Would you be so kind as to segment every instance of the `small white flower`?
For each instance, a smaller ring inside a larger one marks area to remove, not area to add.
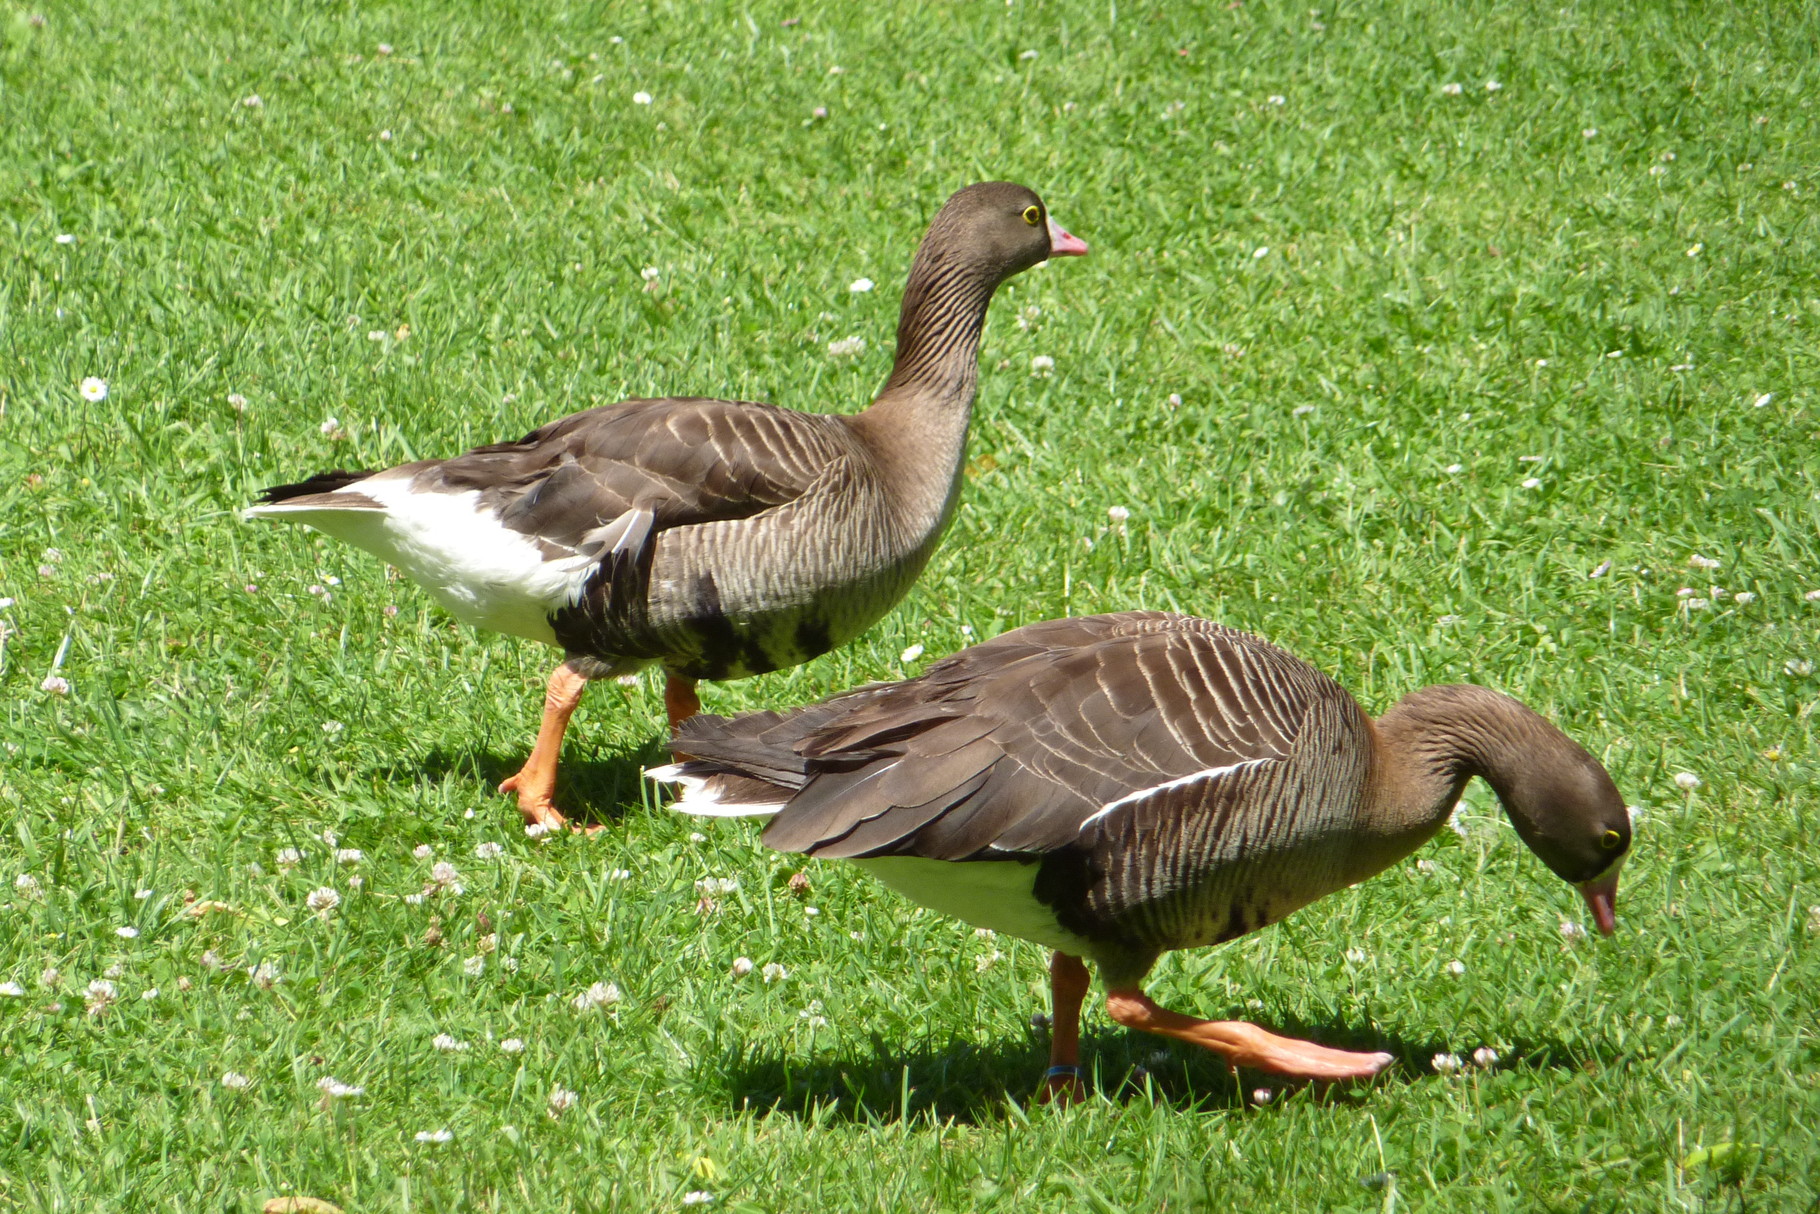
[[[611,881],[622,881],[629,880],[631,876],[630,870],[621,868],[612,870],[607,875],[607,879]]]
[[[159,989],[154,987],[143,990],[141,996],[142,1001],[149,1002],[156,1000],[160,993]]]
[[[1267,97],[1267,104],[1274,106],[1282,106],[1286,105],[1286,97],[1279,94],[1272,94]]]
[[[1465,964],[1457,959],[1448,963],[1446,968],[1449,973],[1455,976],[1459,976],[1464,974],[1466,970]]]
[[[496,859],[504,853],[503,845],[495,841],[486,841],[477,845],[474,850],[475,858],[482,860],[491,860]]]
[[[1715,570],[1721,567],[1721,562],[1716,559],[1706,557],[1697,553],[1691,555],[1687,563],[1690,567],[1708,570]]]
[[[1130,512],[1128,508],[1120,505],[1115,505],[1108,508],[1107,513],[1109,520],[1115,524],[1124,524],[1130,519]]]
[[[26,992],[23,986],[17,982],[9,980],[4,982],[0,982],[0,997],[18,998],[24,996]]]
[[[771,983],[786,980],[789,976],[789,972],[783,965],[773,962],[765,965],[761,971],[762,980],[766,983]]]
[[[337,863],[347,866],[359,865],[364,859],[364,855],[360,848],[340,848],[335,853],[335,859]]]
[[[339,733],[343,731],[345,727],[341,722],[334,720],[330,720],[322,723],[321,728],[324,733],[331,736]]]
[[[1563,920],[1558,928],[1563,939],[1569,943],[1574,943],[1586,938],[1586,931],[1582,925],[1574,921]]]
[[[634,92],[633,99],[634,103],[640,105],[648,105],[652,104],[653,98],[649,93],[642,91]]]
[[[499,1049],[504,1053],[514,1055],[521,1054],[525,1051],[526,1043],[520,1038],[513,1037],[500,1040]]]
[[[1706,598],[1701,598],[1695,597],[1686,600],[1685,605],[1690,611],[1695,610],[1703,610],[1708,609],[1711,605],[1711,601]]]
[[[1698,776],[1690,772],[1684,771],[1676,774],[1673,778],[1673,782],[1681,789],[1686,792],[1690,792],[1699,787],[1702,782]]]
[[[1596,138],[1600,133],[1598,128],[1593,127],[1583,128],[1581,133],[1583,138],[1590,139]]]
[[[1269,255],[1270,249],[1266,246],[1260,246],[1254,250],[1251,255],[1254,260],[1262,259]]]
[[[707,836],[699,832],[692,832],[687,836],[687,840],[691,843],[698,844],[707,842]]]
[[[1032,357],[1030,366],[1033,374],[1039,376],[1046,376],[1052,373],[1055,365],[1054,359],[1047,355],[1037,355]]]
[[[73,244],[77,238],[73,234],[65,233],[59,233],[54,238],[54,243],[61,245],[66,245]]]
[[[1292,411],[1292,417],[1298,417],[1307,416],[1315,411],[1315,405],[1305,403],[1297,406]]]
[[[251,1086],[252,1080],[244,1074],[232,1071],[228,1071],[222,1074],[219,1081],[222,1087],[232,1090],[243,1090]]]
[[[556,828],[551,824],[540,822],[527,824],[524,830],[526,837],[533,840],[539,839],[553,832]]]
[[[342,1099],[364,1095],[366,1090],[363,1086],[349,1085],[331,1076],[325,1076],[317,1082],[318,1089],[323,1092],[326,1099]]]
[[[997,962],[1003,959],[1004,954],[1001,950],[995,949],[988,953],[979,955],[975,960],[976,972],[984,973],[988,970]]]
[[[1273,1100],[1274,1094],[1272,1090],[1267,1088],[1259,1088],[1253,1090],[1250,1095],[1253,1103],[1259,1106],[1267,1105]]]
[[[31,873],[20,873],[13,882],[13,888],[22,900],[36,900],[42,896],[42,888],[40,883]]]
[[[1697,258],[1703,251],[1704,247],[1703,243],[1698,242],[1688,248],[1685,255],[1689,258]]]
[[[249,94],[241,99],[240,103],[242,107],[252,109],[262,108],[263,104],[262,98],[257,94]]]
[[[1039,52],[1034,49],[1027,49],[1019,53],[1019,61],[1029,61],[1034,60],[1039,57]]]
[[[134,896],[135,900],[143,901],[148,900],[154,896],[154,892],[150,889],[140,889],[135,891]]]
[[[578,1097],[577,1093],[557,1085],[552,1087],[548,1100],[548,1114],[551,1119],[559,1118],[576,1104]]]
[[[1804,677],[1811,674],[1814,669],[1814,664],[1811,660],[1803,659],[1791,659],[1785,662],[1784,669],[1786,674],[1795,677]]]
[[[407,905],[420,905],[424,899],[423,893],[413,893],[404,895],[403,900]]]
[[[323,915],[336,909],[341,901],[340,894],[335,889],[328,887],[320,887],[311,891],[306,898],[306,906],[312,911]]]
[[[47,693],[57,695],[68,695],[71,690],[71,684],[66,678],[54,674],[46,677],[40,684],[40,690]]]
[[[460,875],[455,866],[447,861],[438,861],[433,865],[431,873],[432,880],[437,884],[446,888],[459,888]]]
[[[900,656],[900,662],[905,663],[914,662],[924,654],[924,646],[919,643],[907,647]]]
[[[575,1010],[583,1012],[614,1005],[622,1001],[623,996],[616,984],[612,982],[593,983],[586,991],[572,999],[571,1003]]]
[[[1806,602],[1820,602],[1820,589],[1806,591],[1803,597]]]
[[[1358,947],[1354,947],[1346,950],[1344,956],[1347,961],[1356,964],[1364,963],[1367,959],[1367,955],[1366,951]]]
[[[695,881],[695,889],[702,897],[711,897],[727,895],[738,891],[739,883],[736,877],[717,878],[713,876]]]
[[[1755,397],[1753,403],[1753,407],[1758,408],[1763,408],[1769,405],[1773,401],[1774,393],[1764,393]]]
[[[1746,591],[1737,593],[1733,597],[1733,601],[1737,604],[1742,605],[1746,605],[1756,600],[1757,596],[1755,592]]]
[[[851,336],[846,338],[833,340],[828,343],[828,353],[834,357],[846,357],[856,355],[864,351],[866,347],[865,339],[860,336]]]
[[[1434,1070],[1443,1074],[1449,1074],[1457,1072],[1462,1068],[1462,1062],[1458,1055],[1451,1053],[1437,1053],[1431,1060],[1431,1065]]]
[[[218,972],[226,968],[226,963],[210,948],[201,955],[200,962],[205,969]]]
[[[1416,862],[1415,866],[1418,872],[1425,874],[1433,874],[1435,871],[1435,865],[1431,860],[1425,859],[1421,859]]]
[[[1488,1047],[1481,1047],[1474,1051],[1472,1058],[1474,1064],[1482,1068],[1490,1068],[1496,1065],[1500,1059],[1499,1053]]]
[[[136,926],[126,925],[115,929],[115,934],[122,939],[132,939],[137,938],[140,933]]]
[[[749,975],[754,967],[754,962],[749,958],[742,956],[735,959],[731,967],[731,972],[734,977],[739,978]]]
[[[681,1201],[682,1205],[698,1205],[711,1203],[714,1199],[711,1193],[700,1190],[687,1192],[682,1196]],[[1027,52],[1027,54],[1034,54],[1034,52]]]
[[[1463,464],[1455,463],[1445,467],[1443,471],[1448,474],[1457,474],[1463,471]]]
[[[412,855],[419,860],[426,860],[432,858],[434,854],[434,850],[432,846],[426,843],[417,845],[413,850]]]
[[[1463,86],[1456,82],[1450,82],[1442,85],[1440,91],[1447,96],[1460,96],[1463,92]]]
[[[653,266],[646,266],[641,269],[641,277],[645,282],[649,283],[657,281],[661,275],[661,271],[659,267]]]
[[[102,1016],[118,996],[114,983],[106,979],[97,979],[88,984],[84,992],[87,1013],[91,1016]]]
[[[339,419],[330,415],[319,425],[319,431],[323,436],[333,439],[342,437],[343,433]]]
[[[1591,580],[1601,578],[1607,575],[1612,567],[1612,561],[1606,560],[1592,570],[1588,576]]]
[[[460,1040],[446,1033],[434,1035],[431,1043],[436,1051],[447,1053],[455,1053],[466,1052],[471,1048],[469,1043]]]
[[[418,1131],[414,1137],[416,1142],[423,1143],[446,1143],[453,1140],[453,1135],[451,1131],[445,1128],[432,1131]]]
[[[1540,487],[1542,482],[1539,478],[1533,477],[1525,478],[1521,483],[1521,487],[1525,489],[1535,489]]]
[[[262,989],[271,989],[282,979],[275,964],[270,961],[263,961],[247,970],[249,980]]]
[[[80,393],[85,400],[91,403],[98,403],[105,400],[109,393],[108,383],[103,379],[91,376],[83,379],[79,387]]]
[[[1170,393],[1166,400],[1167,405],[1172,409],[1179,409],[1183,403],[1183,399],[1180,393]]]
[[[848,288],[851,293],[859,294],[870,292],[875,287],[873,281],[866,277],[860,277],[852,282]]]
[[[1499,81],[1494,79],[1486,81],[1485,86],[1486,92],[1495,92],[1500,91],[1503,87]]]

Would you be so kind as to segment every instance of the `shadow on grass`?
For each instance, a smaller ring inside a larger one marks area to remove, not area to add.
[[[962,1041],[910,1050],[875,1037],[870,1051],[843,1055],[755,1052],[728,1059],[725,1094],[735,1110],[823,1121],[891,1123],[928,1118],[970,1124],[995,1123],[1009,1117],[1008,1104],[1030,1107],[1048,1063],[1047,1034],[1032,1030],[1020,1038],[988,1043]],[[1112,1029],[1089,1033],[1083,1038],[1081,1056],[1092,1096],[1120,1102],[1150,1101],[1186,1112],[1232,1110],[1252,1104],[1251,1092],[1268,1088],[1276,1098],[1289,1089],[1326,1104],[1361,1105],[1369,1101],[1374,1088],[1434,1077],[1433,1057],[1459,1049],[1442,1041],[1410,1039],[1344,1026],[1282,1022],[1271,1029],[1337,1048],[1389,1051],[1397,1060],[1376,1080],[1327,1085],[1304,1083],[1249,1070],[1230,1073],[1216,1054],[1158,1037]],[[1555,1040],[1514,1042],[1500,1069],[1577,1069],[1602,1062]]]
[[[641,809],[648,787],[642,773],[651,766],[669,762],[669,753],[657,738],[638,748],[592,757],[574,757],[566,752],[558,768],[556,803],[566,814],[584,823],[611,824]],[[507,804],[515,804],[509,794],[501,796],[496,790],[501,782],[521,769],[526,753],[498,754],[486,751],[448,751],[433,749],[414,762],[408,760],[375,773],[389,779],[416,780],[455,780],[475,783]]]

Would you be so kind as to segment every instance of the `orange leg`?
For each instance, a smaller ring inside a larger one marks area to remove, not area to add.
[[[664,694],[670,728],[673,735],[682,722],[700,712],[701,704],[695,691],[696,680],[673,673],[667,673]],[[673,756],[676,762],[685,761],[689,756],[673,751]]]
[[[1079,1028],[1081,1007],[1089,988],[1089,974],[1081,959],[1056,950],[1052,956],[1050,968],[1052,995],[1052,1033],[1050,1066],[1037,1096],[1038,1102],[1068,1105],[1083,1099],[1086,1093],[1079,1065]]]
[[[1107,1011],[1121,1025],[1182,1040],[1222,1054],[1230,1067],[1243,1066],[1288,1076],[1321,1080],[1341,1080],[1370,1077],[1393,1062],[1392,1054],[1341,1051],[1275,1035],[1249,1023],[1200,1020],[1164,1009],[1134,987],[1107,992]]]
[[[519,772],[505,780],[498,789],[502,793],[517,792],[520,811],[528,824],[538,824],[553,828],[565,825],[567,820],[554,804],[557,765],[562,741],[567,725],[589,681],[565,662],[554,670],[548,682],[542,723],[531,754]]]

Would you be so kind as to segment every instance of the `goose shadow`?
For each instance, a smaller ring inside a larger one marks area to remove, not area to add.
[[[1009,1106],[1030,1107],[1048,1062],[1048,1033],[1031,1028],[1021,1035],[986,1042],[963,1040],[913,1047],[874,1037],[869,1050],[859,1046],[840,1053],[740,1049],[731,1053],[720,1070],[722,1093],[733,1113],[791,1116],[802,1120],[881,1124],[928,1119],[972,1125],[996,1123],[1017,1115]],[[1122,1103],[1149,1102],[1186,1112],[1232,1111],[1257,1105],[1253,1092],[1268,1090],[1270,1104],[1293,1092],[1296,1099],[1348,1106],[1368,1105],[1376,1088],[1441,1078],[1431,1060],[1459,1049],[1442,1040],[1406,1037],[1339,1024],[1311,1024],[1285,1020],[1271,1028],[1339,1048],[1388,1051],[1396,1060],[1379,1076],[1369,1081],[1319,1084],[1248,1070],[1229,1071],[1215,1053],[1158,1037],[1111,1028],[1083,1032],[1081,1057],[1090,1096]],[[1497,1070],[1579,1070],[1616,1064],[1618,1053],[1600,1047],[1572,1046],[1551,1037],[1512,1041]]]
[[[558,767],[556,801],[562,810],[585,825],[616,823],[648,802],[649,783],[642,774],[650,767],[671,761],[663,741],[655,737],[638,747],[575,757],[565,753]],[[374,771],[382,777],[473,783],[496,796],[499,784],[523,767],[524,753],[500,754],[485,750],[446,750],[434,747],[422,756]]]

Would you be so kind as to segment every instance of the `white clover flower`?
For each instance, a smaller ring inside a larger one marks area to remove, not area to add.
[[[553,825],[542,822],[536,822],[525,825],[524,832],[527,838],[534,840],[540,839],[550,834],[556,829]]]
[[[747,976],[753,971],[754,963],[750,958],[740,956],[733,961],[731,968],[731,973],[736,978],[741,978]]]
[[[438,861],[433,865],[431,875],[433,881],[438,885],[459,891],[460,874],[453,864],[446,861]]]
[[[1715,570],[1721,568],[1721,562],[1716,559],[1706,557],[1700,554],[1696,553],[1689,557],[1687,564],[1691,567],[1707,570]]]
[[[255,966],[249,967],[247,971],[250,981],[262,989],[270,990],[281,980],[281,976],[275,964],[270,961],[262,961]]]
[[[584,1012],[614,1005],[622,1001],[623,995],[614,982],[600,982],[592,985],[585,991],[571,1000],[572,1007],[578,1011]]]
[[[142,1001],[149,1002],[156,1000],[160,993],[158,987],[151,987],[142,991],[141,997]]]
[[[1039,57],[1039,52],[1034,49],[1027,49],[1019,53],[1018,57],[1020,61],[1029,61],[1034,60]]]
[[[1115,505],[1108,508],[1107,512],[1109,520],[1115,524],[1123,524],[1129,520],[1130,512],[1128,508],[1121,505]]]
[[[643,281],[650,283],[657,281],[661,275],[661,271],[659,267],[653,266],[647,266],[642,268],[640,273]]]
[[[652,96],[647,92],[639,91],[634,93],[633,98],[634,103],[640,105],[651,105],[653,101]]]
[[[347,1084],[331,1076],[325,1076],[317,1082],[317,1087],[324,1094],[325,1100],[341,1099],[361,1096],[365,1094],[366,1089],[362,1086]]]
[[[1700,786],[1702,782],[1698,776],[1690,772],[1684,771],[1676,774],[1673,778],[1674,783],[1685,792],[1691,792]]]
[[[1600,133],[1597,127],[1589,127],[1583,129],[1581,133],[1584,139],[1592,139],[1597,137]]]
[[[414,1136],[415,1141],[421,1143],[446,1143],[453,1140],[453,1133],[449,1130],[444,1128],[432,1131],[419,1131]]]
[[[985,973],[997,962],[1003,959],[1004,955],[1001,950],[995,949],[988,953],[979,955],[975,960],[976,973]]]
[[[523,1053],[526,1047],[525,1043],[521,1038],[512,1037],[504,1039],[499,1042],[499,1048],[503,1053],[515,1055]]]
[[[31,873],[21,873],[14,880],[13,887],[18,896],[26,900],[34,900],[42,897],[42,888],[39,882]]]
[[[464,959],[462,967],[464,975],[468,977],[478,977],[483,974],[485,966],[485,955],[475,954]]]
[[[1774,393],[1764,393],[1755,397],[1753,403],[1753,407],[1758,408],[1763,408],[1769,405],[1773,401]]]
[[[1260,246],[1254,250],[1251,255],[1254,260],[1260,260],[1268,256],[1270,250],[1268,246]]]
[[[1270,1103],[1274,1098],[1274,1092],[1268,1088],[1256,1088],[1249,1094],[1253,1103],[1261,1107]]]
[[[218,972],[226,968],[226,963],[210,948],[204,952],[200,959],[201,965],[208,970]]]
[[[104,978],[91,981],[84,990],[87,1014],[96,1017],[103,1015],[117,998],[117,990],[114,983]]]
[[[1359,947],[1354,947],[1346,950],[1344,956],[1347,961],[1356,964],[1364,963],[1367,959],[1367,954],[1365,950]]]
[[[219,1081],[222,1087],[232,1090],[243,1090],[251,1086],[252,1080],[247,1076],[241,1073],[233,1071],[229,1071],[222,1074]]]
[[[310,910],[324,915],[335,910],[340,905],[341,896],[335,889],[328,887],[320,887],[311,891],[306,897],[306,905]]]
[[[1472,1059],[1474,1064],[1483,1068],[1490,1068],[1496,1065],[1500,1059],[1499,1053],[1488,1047],[1480,1047],[1473,1052]]]
[[[851,293],[859,294],[870,292],[875,287],[873,281],[866,277],[860,277],[852,282],[848,288]]]
[[[140,901],[150,900],[154,895],[154,891],[149,889],[137,889],[134,894],[134,899]]]
[[[1786,674],[1796,677],[1803,677],[1811,674],[1815,668],[1812,660],[1802,659],[1791,659],[1785,662],[1784,669]]]
[[[1573,921],[1563,920],[1560,925],[1559,931],[1564,940],[1569,943],[1575,943],[1586,938],[1587,933],[1582,925]]]
[[[607,878],[610,881],[622,881],[629,880],[631,876],[630,870],[621,868],[608,871]]]
[[[447,1033],[442,1033],[434,1036],[432,1040],[432,1046],[436,1051],[446,1053],[457,1053],[469,1051],[471,1047],[469,1043],[458,1039]]]
[[[129,925],[115,928],[115,934],[122,939],[132,939],[137,938],[140,933],[136,927]]]
[[[699,1205],[712,1203],[714,1199],[713,1195],[706,1191],[688,1191],[681,1197],[681,1205]],[[1033,52],[1026,52],[1026,54],[1033,54]]]
[[[1486,81],[1484,87],[1488,93],[1494,93],[1501,90],[1503,86],[1499,81],[1493,79]]]
[[[345,727],[343,723],[335,720],[330,720],[322,723],[321,728],[323,733],[327,735],[335,735],[341,733]],[[333,579],[324,579],[326,580],[333,581]]]
[[[24,996],[26,992],[23,986],[15,981],[0,982],[0,997],[16,998]]]
[[[860,336],[850,336],[845,338],[833,340],[828,343],[828,352],[830,356],[839,358],[857,355],[863,352],[867,346],[864,338]]]
[[[1031,358],[1032,374],[1039,376],[1046,376],[1052,373],[1055,365],[1054,359],[1046,355],[1037,355]]]
[[[786,980],[789,976],[789,972],[783,965],[773,962],[765,965],[761,971],[761,977],[765,983],[772,983]]]
[[[577,1093],[557,1085],[552,1087],[548,1100],[548,1116],[552,1119],[557,1119],[574,1106],[578,1099]]]
[[[1309,415],[1315,411],[1315,405],[1304,403],[1293,408],[1291,412],[1293,417],[1300,417]]]
[[[476,846],[473,853],[478,860],[494,860],[501,856],[504,851],[503,845],[495,841],[485,841]]]
[[[925,651],[923,644],[917,643],[907,647],[900,655],[900,663],[912,663],[921,657]]]
[[[1463,471],[1463,464],[1455,463],[1445,467],[1443,471],[1448,474],[1457,474]]]
[[[360,848],[340,848],[335,853],[335,859],[337,863],[348,866],[359,865],[364,859],[364,855]]]
[[[412,854],[416,859],[425,860],[432,858],[434,854],[434,850],[431,845],[426,843],[417,845],[413,850]]]
[[[1521,483],[1521,487],[1525,489],[1535,489],[1540,487],[1542,482],[1539,478],[1533,477],[1525,478]]]
[[[1449,1053],[1437,1053],[1431,1060],[1431,1065],[1434,1070],[1443,1074],[1451,1074],[1459,1071],[1462,1066],[1462,1061],[1457,1054]]]
[[[319,431],[324,437],[337,438],[343,434],[339,419],[333,416],[328,416],[319,426]]]
[[[66,678],[53,674],[46,677],[39,685],[41,691],[55,695],[68,695],[71,690],[71,684]]]
[[[1612,567],[1612,561],[1606,560],[1594,568],[1588,575],[1589,579],[1596,579],[1601,578],[1607,575]]]
[[[75,243],[76,238],[73,234],[67,233],[60,233],[54,236],[54,243],[61,245],[69,245]]]
[[[106,380],[98,377],[91,376],[83,379],[79,386],[80,395],[89,403],[98,403],[104,401],[109,396],[109,386]]]
[[[702,897],[712,897],[725,895],[737,892],[739,885],[737,878],[733,877],[718,878],[708,877],[695,881],[695,889]]]
[[[250,94],[240,99],[240,105],[245,108],[254,109],[262,108],[263,104],[262,98],[257,94]]]
[[[687,836],[688,842],[698,844],[707,842],[707,836],[699,832],[692,832]]]
[[[1449,82],[1442,85],[1440,91],[1447,96],[1460,96],[1463,92],[1463,86],[1456,82]]]
[[[1455,976],[1459,976],[1464,974],[1466,970],[1464,963],[1458,960],[1454,960],[1449,962],[1446,968],[1449,973]]]

